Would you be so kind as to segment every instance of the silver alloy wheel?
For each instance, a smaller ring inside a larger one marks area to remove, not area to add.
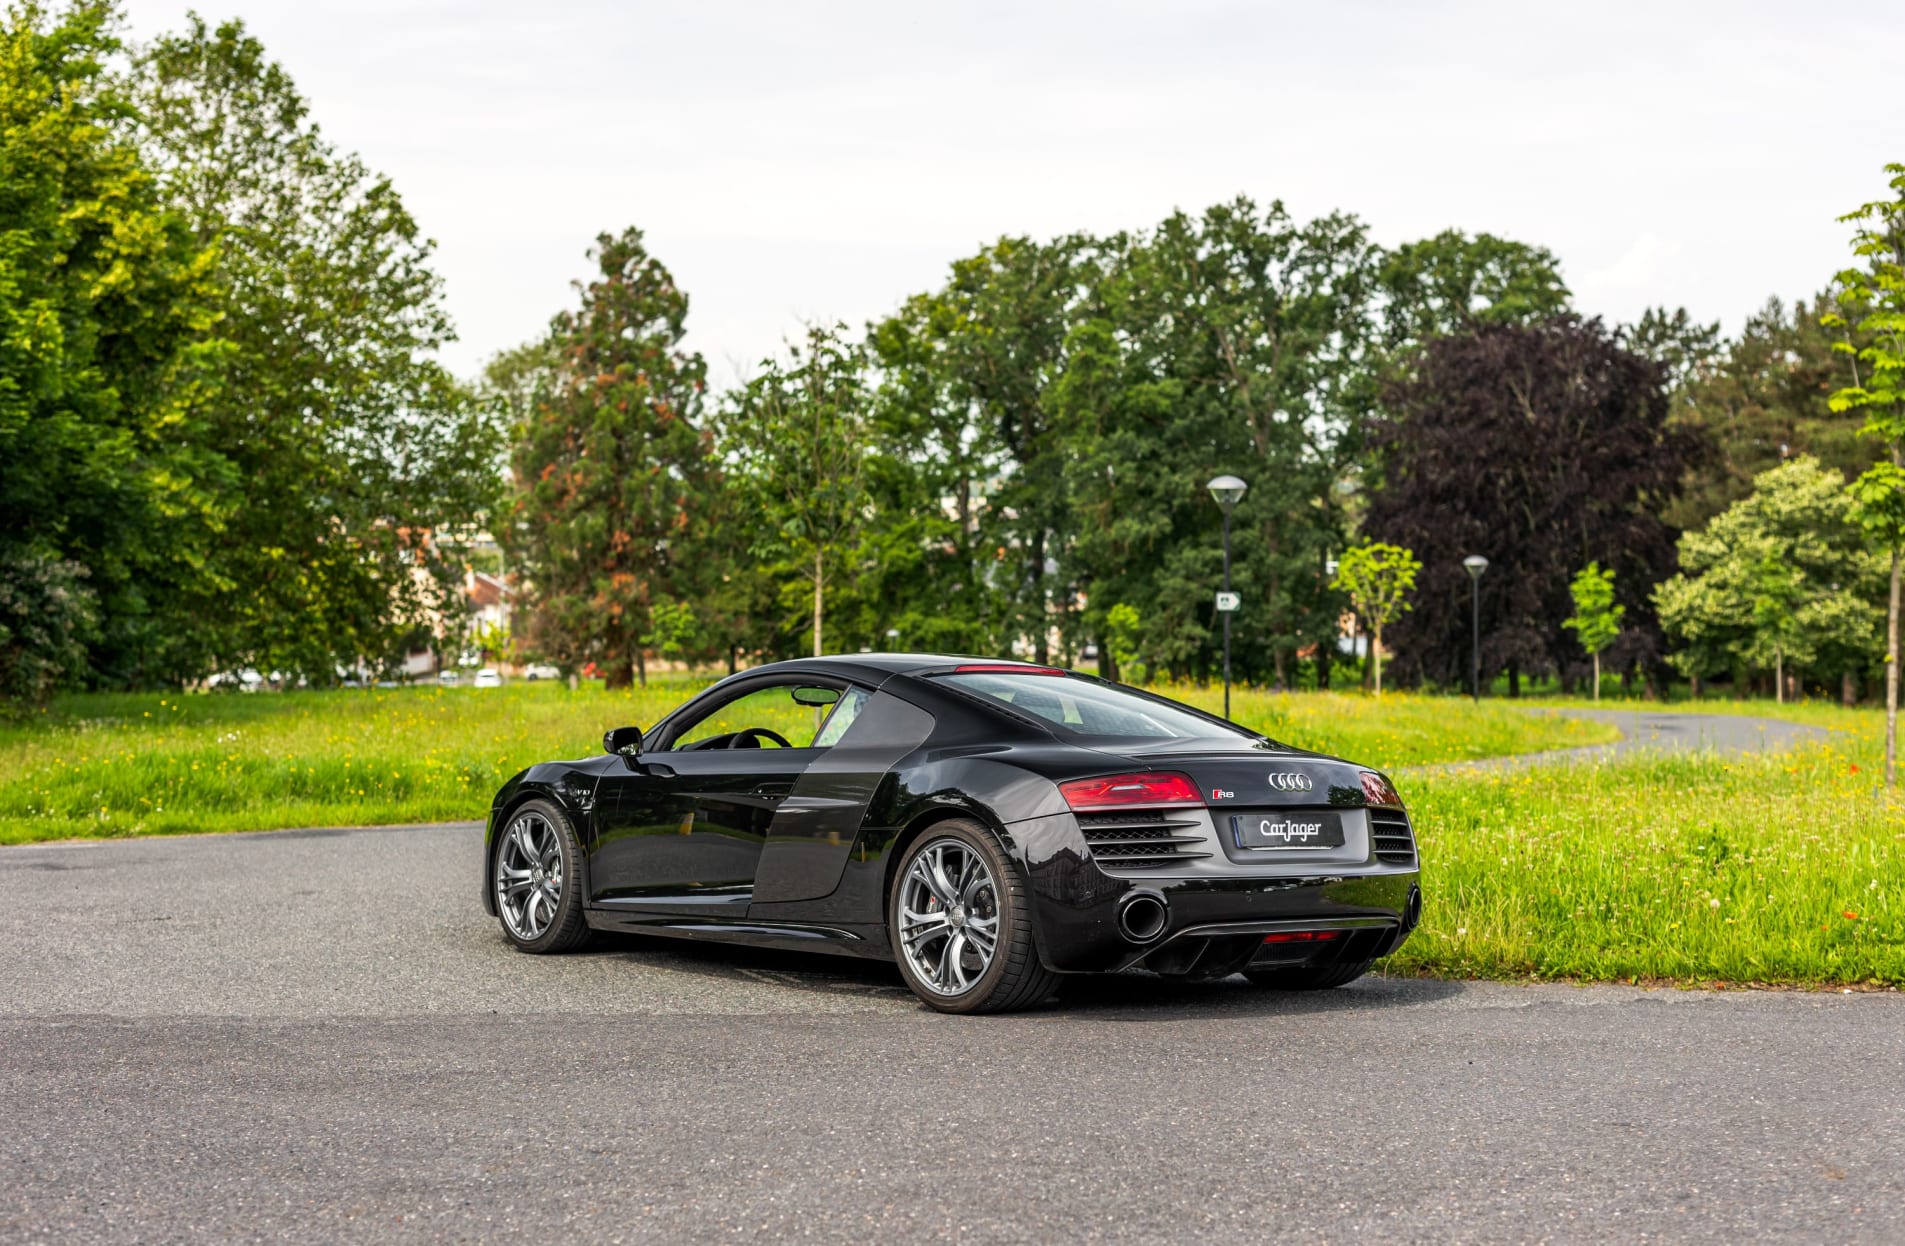
[[[933,994],[961,995],[983,976],[993,961],[999,934],[999,904],[996,884],[989,866],[977,850],[960,839],[946,838],[929,843],[912,861],[901,887],[899,911],[901,947],[916,976]]]
[[[562,856],[556,830],[541,814],[526,812],[511,823],[498,850],[495,875],[496,906],[510,933],[526,943],[540,938],[553,923],[562,892]]]

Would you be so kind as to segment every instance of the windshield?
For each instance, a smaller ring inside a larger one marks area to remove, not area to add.
[[[1166,741],[1199,738],[1256,738],[1254,734],[1126,689],[1067,676],[1002,672],[954,673],[941,677],[949,684],[999,702],[1079,736]]]

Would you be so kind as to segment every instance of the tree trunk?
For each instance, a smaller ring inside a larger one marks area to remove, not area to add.
[[[1858,700],[1858,684],[1854,674],[1850,669],[1842,673],[1842,684],[1841,695],[1842,705],[1847,708],[1856,707]]]
[[[634,667],[641,686],[646,688],[645,652],[638,646],[635,651],[634,658]]]
[[[1374,688],[1376,697],[1381,698],[1381,629],[1379,624],[1373,632],[1370,650],[1374,673]]]
[[[823,656],[823,587],[824,577],[822,552],[817,548],[814,555],[813,642],[813,656],[818,657]]]
[[[1783,668],[1783,653],[1781,647],[1776,645],[1775,654],[1775,696],[1776,704],[1783,704],[1785,700],[1785,682]]]
[[[1697,674],[1690,676],[1690,698],[1694,700],[1701,700],[1703,695],[1702,681],[1700,676]]]
[[[1898,658],[1901,594],[1900,551],[1895,547],[1892,552],[1888,617],[1886,672],[1886,719],[1885,784],[1888,789],[1896,789],[1897,728],[1899,676]]]
[[[1285,691],[1285,675],[1284,652],[1280,644],[1273,643],[1273,668],[1275,689],[1279,692]]]
[[[1518,699],[1521,694],[1521,685],[1519,663],[1517,659],[1509,663],[1507,668],[1508,678],[1508,694],[1511,699]]]
[[[1118,665],[1109,645],[1101,635],[1094,640],[1098,654],[1099,677],[1109,682],[1120,682],[1120,673]]]
[[[1599,655],[1597,651],[1592,655],[1593,673],[1593,701],[1598,703],[1601,687],[1601,672]]]
[[[1332,635],[1325,640],[1318,643],[1316,664],[1317,674],[1317,687],[1320,692],[1330,690],[1332,658],[1332,652],[1336,638]]]

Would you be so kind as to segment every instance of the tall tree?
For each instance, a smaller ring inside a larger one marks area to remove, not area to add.
[[[1565,316],[1529,326],[1489,325],[1429,342],[1410,374],[1391,384],[1376,432],[1385,486],[1372,497],[1365,527],[1372,536],[1414,549],[1425,564],[1415,612],[1397,624],[1397,650],[1415,675],[1454,685],[1467,669],[1470,583],[1461,563],[1466,554],[1485,554],[1492,565],[1481,583],[1484,665],[1509,674],[1511,694],[1518,694],[1521,673],[1555,669],[1571,607],[1568,571],[1609,550],[1630,616],[1651,622],[1652,611],[1634,586],[1656,584],[1673,566],[1672,532],[1656,517],[1699,448],[1695,435],[1668,427],[1662,368],[1623,349],[1601,323]]]
[[[878,512],[895,520],[882,528],[877,569],[868,586],[881,632],[897,631],[900,646],[953,653],[1005,652],[1017,638],[1017,579],[999,574],[999,550],[1007,517],[991,505],[1009,465],[999,420],[979,396],[968,369],[978,328],[968,318],[975,298],[956,284],[909,298],[895,314],[869,327],[868,348],[881,373],[872,417],[880,448],[870,465],[869,484]]]
[[[1094,602],[1132,604],[1145,620],[1145,647],[1176,674],[1209,670],[1221,516],[1203,487],[1218,472],[1239,474],[1254,485],[1236,509],[1236,587],[1245,600],[1237,662],[1284,683],[1295,653],[1308,643],[1332,644],[1342,601],[1323,572],[1327,553],[1344,545],[1347,522],[1340,485],[1356,456],[1376,251],[1356,219],[1337,214],[1298,224],[1278,202],[1263,208],[1242,198],[1193,217],[1179,212],[1124,246],[1077,320],[1058,397],[1063,407],[1075,545],[1070,558]]]
[[[672,600],[684,573],[681,544],[691,537],[691,503],[705,488],[712,440],[699,424],[706,370],[700,355],[682,349],[689,300],[664,265],[647,251],[640,230],[630,227],[618,235],[601,234],[591,255],[599,275],[577,286],[581,306],[554,318],[548,348],[554,364],[533,391],[528,416],[514,431],[512,466],[516,489],[506,540],[523,574],[531,650],[570,668],[594,661],[612,688],[646,679],[646,640],[657,632],[655,610]]]
[[[894,321],[874,331],[873,344],[907,401],[918,429],[950,457],[951,474],[936,478],[954,503],[952,542],[963,565],[955,575],[981,607],[981,617],[1005,646],[1022,639],[1038,662],[1049,661],[1054,627],[1062,633],[1071,594],[1061,582],[1061,553],[1070,534],[1064,482],[1070,461],[1052,402],[1053,388],[1066,367],[1066,345],[1075,307],[1096,274],[1093,240],[1073,234],[1047,243],[1009,236],[956,263],[944,288],[909,304]],[[979,589],[981,566],[989,589]]]
[[[224,346],[222,384],[200,407],[242,488],[243,502],[226,509],[210,561],[220,584],[244,590],[207,592],[195,602],[193,628],[212,666],[279,668],[329,682],[340,665],[389,662],[461,607],[461,536],[495,501],[501,449],[495,425],[434,358],[451,334],[431,247],[389,180],[326,141],[292,80],[238,21],[210,28],[194,15],[182,31],[143,48],[134,67],[146,149],[201,247],[215,248],[222,296],[204,341]]]
[[[1834,290],[1788,303],[1774,298],[1746,320],[1739,336],[1708,354],[1706,331],[1696,324],[1679,325],[1652,311],[1628,332],[1631,349],[1668,366],[1672,422],[1705,435],[1712,452],[1690,464],[1681,492],[1662,515],[1674,527],[1693,530],[1750,493],[1757,475],[1800,454],[1809,455],[1849,479],[1873,462],[1876,448],[1858,438],[1859,415],[1832,410],[1829,400],[1834,391],[1855,381],[1853,361],[1835,352],[1835,344],[1864,345],[1868,336],[1849,324],[1821,324],[1838,307]]]
[[[1834,345],[1863,365],[1853,384],[1834,393],[1830,402],[1835,411],[1862,411],[1866,418],[1860,434],[1883,444],[1888,457],[1858,478],[1855,491],[1864,525],[1890,553],[1886,657],[1887,675],[1886,785],[1896,787],[1899,640],[1901,601],[1901,552],[1905,550],[1905,164],[1889,164],[1891,198],[1868,202],[1839,219],[1855,224],[1853,250],[1866,264],[1840,273],[1846,314],[1825,317],[1827,328],[1856,329],[1870,338],[1861,350],[1849,342]]]
[[[209,552],[232,510],[233,474],[204,410],[214,395],[221,350],[210,338],[218,301],[213,253],[164,202],[161,186],[128,136],[128,106],[103,67],[118,50],[109,3],[82,1],[54,15],[34,3],[8,9],[0,34],[0,579],[1,649],[11,691],[35,697],[91,668],[97,679],[130,683],[193,672],[190,654],[170,639],[192,620],[191,600],[233,587],[211,564]]]
[[[833,576],[853,569],[859,540],[867,525],[870,499],[866,465],[874,447],[863,348],[845,339],[843,326],[810,328],[804,343],[791,347],[789,362],[765,361],[762,372],[736,395],[723,422],[723,454],[764,521],[755,551],[780,560],[811,583],[812,654],[824,654],[826,590]]]
[[[1866,548],[1840,475],[1805,455],[1761,473],[1753,493],[1679,541],[1680,572],[1661,583],[1654,592],[1662,627],[1676,646],[1671,661],[1691,679],[1731,672],[1741,686],[1749,671],[1773,669],[1777,686],[1791,669],[1856,673],[1874,658],[1880,614],[1872,603],[1883,575],[1880,557]]]
[[[1558,259],[1548,250],[1483,233],[1472,237],[1450,229],[1431,238],[1405,244],[1384,255],[1376,279],[1382,294],[1382,318],[1385,341],[1394,350],[1483,324],[1521,325],[1537,322],[1568,310],[1570,294],[1560,274]]]

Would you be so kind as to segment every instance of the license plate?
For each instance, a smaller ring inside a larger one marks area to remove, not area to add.
[[[1230,815],[1230,820],[1234,841],[1239,847],[1247,849],[1317,849],[1342,847],[1345,841],[1341,815],[1335,812],[1269,812]]]

